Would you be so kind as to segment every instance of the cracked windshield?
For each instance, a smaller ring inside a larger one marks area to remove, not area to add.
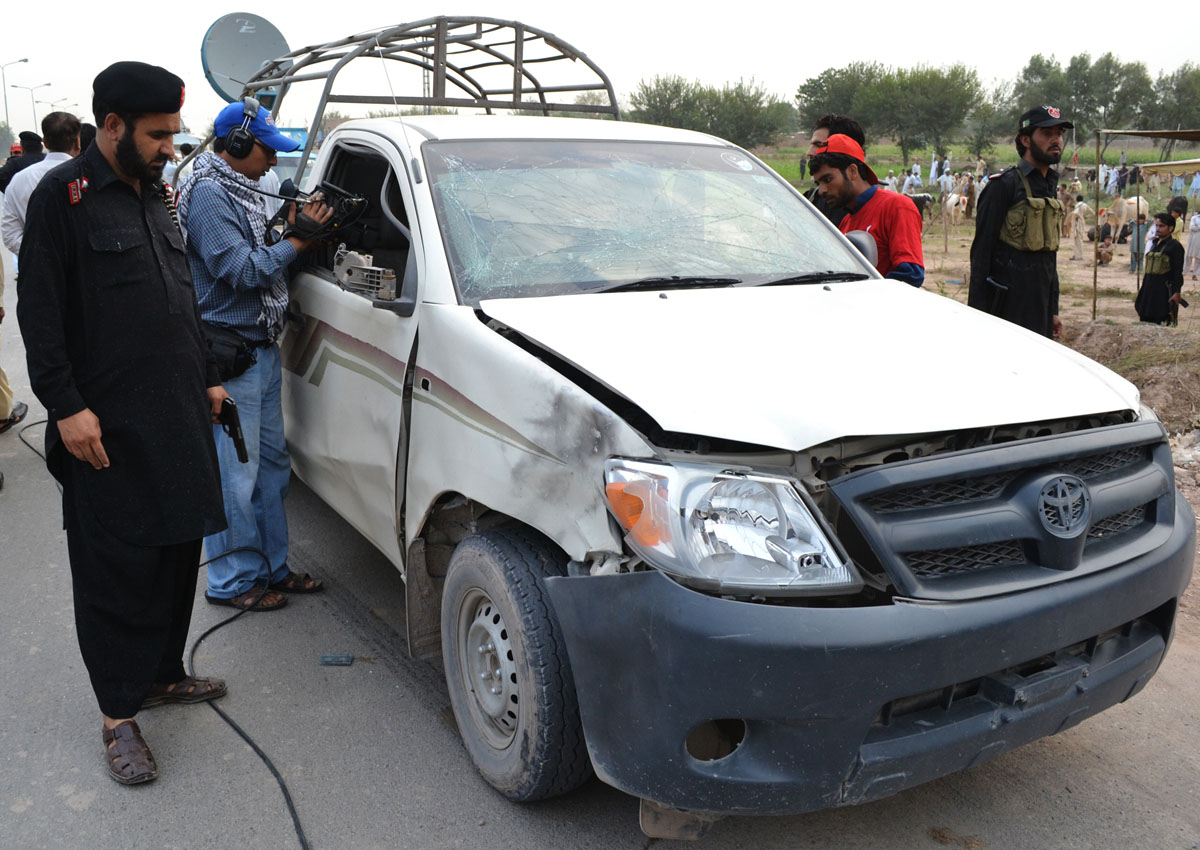
[[[486,298],[543,296],[609,289],[648,278],[667,278],[663,285],[751,285],[814,272],[863,269],[822,220],[802,203],[788,186],[741,152],[719,146],[552,140],[436,142],[425,145],[427,165],[451,267],[462,302],[474,305]]]

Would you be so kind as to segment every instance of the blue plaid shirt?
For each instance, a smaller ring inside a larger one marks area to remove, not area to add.
[[[252,231],[245,212],[220,186],[210,180],[203,180],[194,187],[187,210],[187,220],[182,222],[187,232],[187,253],[197,297],[204,321],[233,329],[250,342],[274,341],[282,330],[283,310],[279,310],[278,327],[268,328],[258,320],[266,313],[264,299],[271,298],[271,288],[276,279],[287,274],[287,267],[297,256],[297,250],[286,240],[272,246],[253,247]]]

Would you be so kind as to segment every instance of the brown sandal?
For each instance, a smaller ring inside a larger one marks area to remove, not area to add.
[[[243,610],[260,611],[276,610],[287,604],[287,598],[282,593],[269,589],[264,589],[260,582],[241,594],[230,598],[214,597],[206,592],[205,597],[209,604],[238,608]]]
[[[225,680],[217,678],[188,676],[176,683],[152,685],[140,708],[145,709],[170,703],[191,704],[215,699],[225,695],[228,690]]]
[[[307,573],[297,573],[290,571],[286,577],[279,581],[268,584],[270,590],[286,593],[295,593],[299,594],[320,592],[324,589],[322,581],[313,577]]]
[[[125,785],[134,785],[154,780],[158,776],[156,763],[150,750],[141,735],[137,722],[127,719],[112,729],[103,728],[103,740],[106,751],[106,758],[109,774],[116,781]]]

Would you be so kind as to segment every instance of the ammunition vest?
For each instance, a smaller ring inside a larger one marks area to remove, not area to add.
[[[1145,257],[1145,275],[1166,275],[1170,273],[1171,269],[1170,258],[1166,254],[1159,251],[1155,251],[1147,254]]]
[[[1034,197],[1028,179],[1018,166],[1018,174],[1024,187],[1025,197],[1009,208],[1000,232],[1001,241],[1020,251],[1057,251],[1059,246],[1061,226],[1064,215],[1064,204],[1056,198]]]

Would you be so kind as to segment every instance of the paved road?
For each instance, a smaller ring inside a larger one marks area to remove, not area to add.
[[[373,850],[377,848],[639,848],[676,846],[676,842],[650,841],[638,830],[636,801],[595,781],[564,799],[526,807],[509,804],[479,780],[456,737],[440,671],[405,657],[402,585],[390,564],[298,482],[289,498],[294,566],[327,577],[330,592],[296,600],[283,611],[245,616],[206,640],[197,654],[198,671],[228,677],[232,692],[221,704],[266,750],[286,777],[313,850]],[[138,717],[159,761],[161,779],[138,789],[118,786],[103,773],[97,713],[75,643],[68,567],[57,492],[39,460],[11,431],[0,437],[0,468],[8,478],[0,496],[0,637],[0,848],[188,848],[288,850],[299,846],[274,781],[250,749],[207,706],[166,707]],[[724,820],[700,846],[707,850],[790,848],[1168,848],[1200,848],[1200,622],[1194,609],[1182,618],[1171,657],[1145,691],[1133,700],[1062,734],[968,771],[871,805],[798,817]],[[9,287],[0,358],[35,420],[44,415],[29,393],[15,320],[15,287]],[[193,623],[194,636],[229,613],[199,599]],[[351,652],[358,660],[348,668],[321,667],[318,657],[329,652]],[[40,446],[40,427],[24,434]]]

